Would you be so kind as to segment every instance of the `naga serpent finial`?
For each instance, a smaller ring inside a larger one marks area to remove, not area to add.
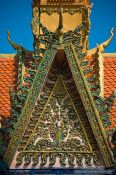
[[[99,45],[97,45],[97,46],[100,52],[101,51],[103,53],[105,48],[109,45],[114,35],[114,28],[112,28],[110,32],[111,34],[110,38],[104,42]]]
[[[17,44],[12,41],[11,42],[10,36],[10,32],[8,30],[7,33],[8,34],[7,38],[12,47],[16,50],[19,50],[28,51],[20,45]]]
[[[114,35],[114,28],[112,28],[110,32],[111,34],[112,35],[108,38],[110,39],[108,39],[104,42],[100,44],[97,44],[97,47],[96,47],[92,49],[87,51],[88,53],[88,55],[93,55],[99,52],[102,53],[103,53],[105,48],[109,45]]]

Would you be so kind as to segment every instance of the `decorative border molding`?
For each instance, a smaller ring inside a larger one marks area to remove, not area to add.
[[[33,84],[31,88],[28,96],[26,102],[19,119],[17,123],[16,127],[12,136],[6,152],[4,158],[4,159],[8,164],[9,167],[13,159],[13,157],[16,151],[23,133],[23,132],[25,129],[26,124],[29,122],[29,117],[31,114],[36,101],[38,96],[40,93],[44,83],[46,77],[53,60],[56,54],[56,49],[55,49],[51,48],[53,49],[48,49],[45,54],[44,57],[39,66],[33,82]]]
[[[107,167],[111,167],[113,164],[113,160],[114,160],[112,155],[108,144],[107,141],[100,117],[98,111],[97,111],[91,94],[89,89],[87,85],[86,78],[85,80],[84,75],[81,69],[79,61],[74,48],[72,44],[71,45],[71,46],[65,48],[65,52],[68,59],[69,64],[72,71],[73,77],[75,81],[76,85],[81,97],[87,113],[88,118],[95,136],[95,137],[97,141],[102,155],[105,163]]]
[[[40,8],[40,13],[45,13],[49,15],[51,15],[53,13],[59,13],[59,8],[57,7],[52,8],[54,7],[43,7],[45,8]],[[67,13],[67,12],[72,15],[74,15],[74,14],[79,12],[80,13],[83,11],[82,8],[78,8],[72,7],[70,8],[66,7],[68,8],[63,8],[63,13]]]

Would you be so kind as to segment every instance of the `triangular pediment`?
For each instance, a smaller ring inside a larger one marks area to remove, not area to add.
[[[17,125],[6,152],[5,159],[9,164],[12,168],[18,167],[19,168],[25,168],[25,166],[29,166],[29,168],[36,166],[50,166],[61,167],[66,165],[67,167],[74,166],[76,167],[81,166],[83,167],[88,166],[105,166],[103,165],[110,166],[112,163],[112,158],[103,130],[99,115],[95,107],[91,94],[89,90],[77,56],[73,45],[65,46],[63,53],[65,58],[61,59],[61,55],[59,49],[58,51],[54,48],[50,48],[46,51],[42,60],[39,66],[34,80],[27,99],[19,119]],[[105,156],[108,159],[104,159]]]
[[[52,152],[59,151],[60,153],[64,151],[75,152],[79,153],[80,152],[84,150],[85,150],[85,153],[91,152],[91,148],[84,129],[80,120],[79,114],[78,114],[73,102],[64,83],[63,78],[61,75],[59,75],[49,96],[47,100],[45,100],[46,102],[41,113],[40,112],[39,107],[41,106],[39,102],[38,101],[34,109],[29,123],[28,124],[27,128],[28,128],[32,129],[30,127],[34,118],[37,118],[37,123],[34,128],[32,133],[29,138],[24,148],[24,151],[37,152],[37,151],[41,153],[46,151],[46,153]],[[50,87],[49,90],[50,92]],[[44,96],[45,98],[45,93]],[[43,102],[44,104],[44,99]],[[24,139],[23,137],[22,140]]]
[[[87,135],[80,119],[80,117],[71,97],[65,84],[67,81],[63,80],[64,76],[62,75],[57,75],[53,82],[51,82],[55,84],[53,86],[49,81],[49,84],[44,91],[44,95],[38,100],[35,106],[31,117],[24,134],[19,145],[18,150],[20,153],[17,158],[17,165],[22,163],[23,157],[27,163],[26,157],[28,157],[28,164],[32,163],[31,162],[31,157],[33,160],[33,164],[39,164],[44,166],[48,163],[49,165],[55,165],[57,157],[60,157],[61,166],[67,165],[66,158],[68,158],[69,165],[75,166],[74,160],[77,158],[77,160],[80,165],[83,164],[83,156],[86,163],[91,165],[94,160],[95,154],[92,150]],[[50,161],[49,163],[46,161],[49,156]],[[39,156],[42,159],[39,163]],[[30,137],[25,137],[28,135]],[[22,161],[20,160],[22,156]],[[28,133],[30,130],[30,134]],[[42,110],[39,109],[42,108]]]

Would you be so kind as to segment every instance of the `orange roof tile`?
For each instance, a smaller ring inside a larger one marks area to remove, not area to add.
[[[104,93],[105,97],[109,97],[114,89],[116,89],[116,56],[106,56],[108,57],[104,57]],[[116,99],[111,110],[111,113],[110,118],[112,122],[112,126],[111,127],[115,128],[116,126]]]
[[[17,60],[12,57],[11,59],[11,57],[7,58],[2,57],[1,59],[0,57],[0,116],[10,116],[10,95],[9,90],[14,87],[15,88],[16,88],[17,74]]]

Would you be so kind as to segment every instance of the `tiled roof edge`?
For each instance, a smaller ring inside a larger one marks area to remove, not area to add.
[[[0,54],[0,58],[12,58],[17,54]]]
[[[106,57],[110,57],[111,56],[112,57],[116,57],[116,53],[103,53],[103,56]]]

